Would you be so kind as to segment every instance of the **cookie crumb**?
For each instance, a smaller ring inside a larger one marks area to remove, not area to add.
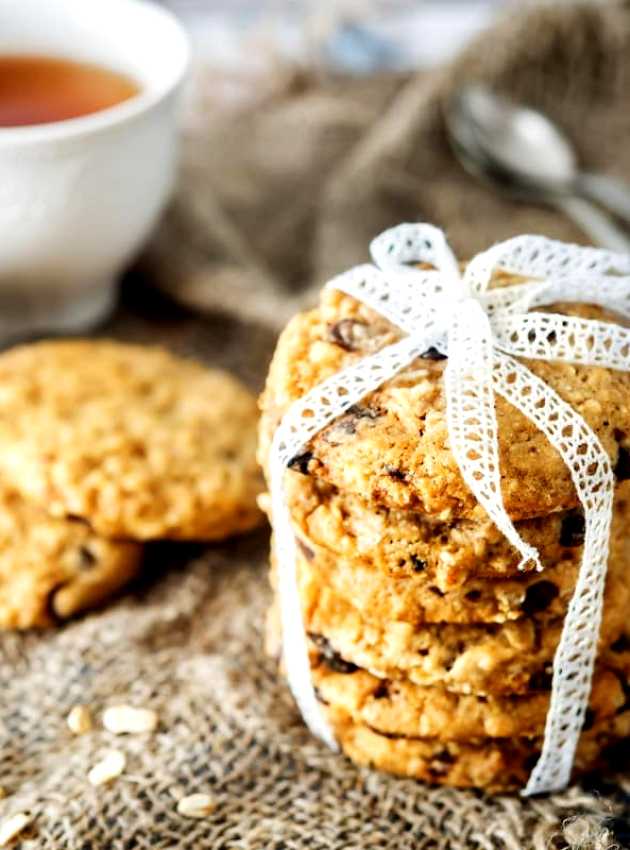
[[[115,734],[137,734],[155,731],[158,721],[158,716],[156,712],[150,709],[138,708],[124,704],[108,707],[103,714],[103,725],[109,731]]]
[[[88,708],[84,705],[77,705],[72,708],[67,717],[67,725],[70,731],[75,735],[81,735],[86,733],[93,728],[92,717]]]
[[[8,846],[10,842],[20,834],[32,821],[32,817],[27,812],[20,812],[4,820],[0,825],[0,847]]]
[[[196,793],[180,799],[177,805],[177,812],[184,817],[200,819],[208,816],[215,810],[216,805],[213,799],[210,795],[202,793]]]
[[[107,783],[120,776],[124,771],[126,764],[126,758],[124,753],[118,750],[112,750],[88,772],[88,780],[92,785],[97,786]]]

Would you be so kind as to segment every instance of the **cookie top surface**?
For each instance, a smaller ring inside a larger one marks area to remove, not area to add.
[[[255,459],[256,406],[252,395],[231,376],[176,357],[161,349],[104,341],[49,341],[18,347],[0,355],[0,473],[21,495],[55,515],[84,518],[103,536],[139,539],[215,539],[253,526],[260,520],[255,501],[260,486]]]
[[[138,543],[107,540],[98,536],[83,521],[54,518],[41,509],[27,502],[16,493],[3,488],[0,492],[0,628],[24,629],[51,625],[99,603],[120,588],[136,574],[140,564],[142,548]]]
[[[442,376],[446,361],[420,358],[315,436],[293,463],[295,469],[325,479],[341,490],[358,494],[373,504],[420,511],[446,521],[463,516],[481,519],[485,514],[464,482],[449,447]],[[280,337],[261,402],[263,413],[260,456],[264,464],[273,431],[290,404],[328,377],[400,338],[401,332],[375,312],[351,298],[333,290],[324,290],[318,308],[294,317]],[[501,397],[496,398],[496,410],[499,432],[501,481],[505,507],[514,520],[542,515],[577,506],[577,497],[568,468],[540,431]],[[523,362],[578,412],[595,431],[615,466],[630,443],[630,374],[608,369],[542,361]],[[555,305],[553,311],[610,321],[622,321],[599,308],[582,305]],[[620,466],[627,466],[627,454],[623,454]]]

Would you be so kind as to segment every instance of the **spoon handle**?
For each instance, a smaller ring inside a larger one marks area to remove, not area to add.
[[[630,187],[622,181],[598,174],[583,173],[578,176],[576,183],[576,189],[580,194],[605,207],[614,213],[630,222]]]
[[[630,253],[630,237],[617,227],[607,214],[603,212],[590,202],[582,198],[571,196],[554,198],[555,205],[577,224],[583,232],[590,236],[594,243],[609,250],[625,253]]]

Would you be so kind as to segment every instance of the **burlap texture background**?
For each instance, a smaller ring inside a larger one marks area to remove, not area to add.
[[[529,801],[428,787],[357,769],[310,738],[262,646],[263,614],[269,598],[265,574],[266,531],[210,550],[161,545],[150,550],[142,582],[107,609],[44,635],[0,636],[0,784],[10,793],[0,804],[0,818],[28,807],[35,815],[34,825],[18,847],[80,850],[191,849],[234,850],[358,850],[570,848],[589,850],[630,846],[630,773],[621,750],[617,775],[592,777],[564,793]],[[589,165],[630,178],[630,11],[623,6],[563,7],[515,13],[446,71],[418,79],[349,84],[296,77],[253,113],[242,113],[219,127],[201,120],[189,139],[181,191],[144,266],[164,288],[178,287],[181,300],[205,306],[205,318],[178,310],[131,278],[121,308],[106,332],[127,339],[157,341],[237,372],[255,388],[260,388],[279,321],[299,302],[312,298],[312,286],[322,275],[365,256],[365,242],[381,228],[404,218],[427,217],[448,228],[456,247],[465,254],[495,239],[528,229],[574,239],[580,235],[553,213],[503,202],[465,177],[446,150],[437,105],[455,80],[475,75],[488,79],[546,106],[572,133]],[[157,734],[115,740],[103,731],[72,739],[64,724],[70,706],[86,702],[95,712],[121,699],[157,709],[162,720]],[[86,781],[88,768],[112,745],[128,753],[127,772],[110,786],[93,790]],[[216,797],[216,811],[203,821],[185,820],[174,811],[178,796],[204,790]],[[238,193],[218,176],[226,170],[227,149],[215,157],[219,135],[234,140],[238,122],[252,130],[233,151],[233,171],[244,181]],[[255,167],[271,149],[275,163],[257,183]],[[357,104],[349,120],[343,103]],[[295,140],[286,127],[303,127]],[[304,104],[324,103],[318,114]],[[273,116],[281,120],[275,138]]]

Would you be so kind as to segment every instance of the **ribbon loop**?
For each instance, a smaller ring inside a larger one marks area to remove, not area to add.
[[[578,278],[587,279],[597,276],[619,276],[630,275],[630,255],[620,254],[601,249],[567,244],[540,236],[525,235],[515,237],[497,245],[478,255],[468,264],[464,277],[473,292],[482,293],[488,289],[494,272],[500,269],[510,274],[547,280],[554,279],[574,282]]]
[[[497,315],[491,323],[499,349],[510,354],[535,359],[594,365],[625,371],[630,371],[630,331],[615,324],[545,313],[531,313],[520,316],[505,314]]]
[[[461,278],[457,261],[443,233],[440,229],[428,224],[413,224],[409,223],[396,226],[383,232],[373,240],[370,246],[370,253],[377,266],[384,270],[394,270],[405,274],[406,264],[417,264],[426,263],[439,271],[443,279],[458,282]]]

